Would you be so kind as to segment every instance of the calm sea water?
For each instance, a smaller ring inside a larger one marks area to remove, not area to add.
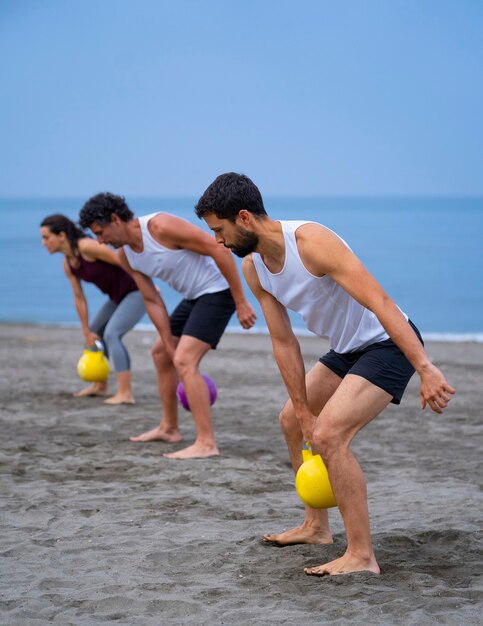
[[[442,335],[445,339],[466,338],[483,341],[483,198],[269,198],[265,201],[267,210],[273,219],[306,219],[322,222],[343,237],[387,291],[427,336]],[[41,219],[51,213],[61,212],[75,220],[83,199],[32,199],[0,199],[1,228],[0,233],[0,321],[52,324],[77,322],[70,286],[62,272],[62,255],[49,255],[40,243],[39,226]],[[208,230],[196,217],[193,210],[196,198],[126,198],[137,216],[158,210],[175,213]],[[105,297],[94,286],[86,285],[85,290],[91,311],[95,312]],[[179,295],[161,283],[161,290],[169,311],[179,300]],[[258,330],[263,333],[265,325],[258,305],[249,292],[250,300],[259,313]],[[303,323],[296,315],[292,315],[293,326],[303,329]],[[238,329],[237,322],[232,319],[231,328]]]

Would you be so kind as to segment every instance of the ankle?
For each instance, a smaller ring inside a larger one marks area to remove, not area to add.
[[[214,448],[212,449],[217,449],[217,445],[215,439],[212,437],[203,437],[197,436],[194,445],[204,448],[209,449]]]
[[[368,548],[352,549],[346,548],[346,555],[359,561],[367,563],[371,563],[376,561],[374,551],[373,553],[372,547]]]
[[[179,428],[177,425],[167,425],[163,423],[161,423],[158,427],[157,431],[167,434],[171,435],[180,433]]]

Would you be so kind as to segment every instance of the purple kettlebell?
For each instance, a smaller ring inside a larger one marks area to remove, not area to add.
[[[210,405],[213,405],[216,400],[217,396],[217,389],[213,379],[208,376],[203,374],[202,376],[206,383],[209,392],[210,400]],[[184,386],[182,382],[180,382],[177,387],[176,393],[178,400],[183,407],[188,411],[190,411],[190,409]]]

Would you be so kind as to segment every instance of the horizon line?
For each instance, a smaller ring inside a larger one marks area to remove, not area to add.
[[[424,192],[419,193],[413,192],[373,193],[327,193],[307,194],[303,193],[283,194],[264,194],[263,197],[267,199],[369,199],[401,198],[410,199],[428,198],[451,199],[483,199],[483,191],[478,193],[463,193],[454,192],[450,193]],[[62,195],[30,194],[28,195],[0,195],[0,200],[37,200],[41,199],[56,200],[77,200],[91,196],[96,194],[76,195]],[[200,194],[192,194],[188,193],[184,194],[154,194],[138,195],[134,193],[123,193],[123,197],[129,197],[142,200],[157,199],[190,199],[200,197]]]

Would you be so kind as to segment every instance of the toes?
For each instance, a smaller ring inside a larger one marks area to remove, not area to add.
[[[311,575],[320,576],[324,576],[329,574],[330,573],[325,570],[321,570],[320,568],[305,568],[304,570],[306,574]]]

